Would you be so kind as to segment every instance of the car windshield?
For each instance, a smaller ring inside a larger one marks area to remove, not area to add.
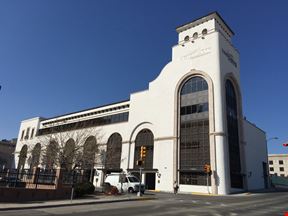
[[[135,177],[128,177],[130,182],[139,182],[139,180]]]

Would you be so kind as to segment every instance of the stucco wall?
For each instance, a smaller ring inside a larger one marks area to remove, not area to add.
[[[263,131],[259,129],[249,122],[245,120],[243,120],[245,140],[245,146],[246,162],[247,172],[246,174],[248,186],[248,190],[253,190],[258,189],[265,188],[264,181],[264,177],[262,161],[263,162],[267,163],[267,156],[266,135]],[[268,168],[268,163],[267,166]]]

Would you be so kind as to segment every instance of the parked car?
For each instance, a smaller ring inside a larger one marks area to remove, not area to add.
[[[112,186],[113,186],[117,187],[118,191],[133,193],[134,192],[139,192],[139,180],[136,176],[132,175],[127,175],[119,173],[115,173],[106,175],[104,183],[106,184],[110,184]],[[141,187],[141,193],[144,193],[145,191],[145,186],[142,182]]]

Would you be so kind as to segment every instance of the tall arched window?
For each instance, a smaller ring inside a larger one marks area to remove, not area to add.
[[[44,164],[46,169],[52,169],[56,166],[58,165],[59,147],[58,143],[55,141],[53,140],[49,142],[49,143],[46,147],[46,148],[44,152],[43,161]]]
[[[135,142],[134,161],[134,168],[139,168],[139,167],[136,163],[137,160],[140,160],[140,152],[141,146],[145,146],[146,148],[146,155],[144,163],[142,167],[145,169],[153,169],[153,158],[154,140],[154,136],[152,132],[148,129],[143,129],[137,134]]]
[[[23,145],[23,147],[22,147],[19,155],[18,168],[19,169],[23,169],[25,167],[25,163],[26,161],[28,148],[27,145]]]
[[[95,155],[97,150],[97,145],[96,138],[93,136],[89,136],[86,140],[84,144],[83,154],[82,159],[83,160],[82,167],[84,169],[89,169],[94,168],[95,159]]]
[[[120,134],[118,133],[113,133],[109,138],[107,143],[107,147],[105,164],[105,168],[108,170],[119,170],[120,168],[121,161],[122,143],[122,138]]]
[[[41,144],[39,143],[37,143],[34,147],[32,151],[31,167],[31,168],[36,167],[39,165],[40,160],[41,148]]]
[[[209,130],[208,94],[208,86],[206,81],[201,77],[195,76],[185,82],[180,91],[180,108],[179,119],[180,125],[179,166],[179,170],[180,184],[193,185],[207,185],[206,175],[203,171],[204,164],[210,164],[210,153]],[[210,183],[210,177],[209,179],[209,185]]]
[[[234,87],[231,81],[227,80],[225,85],[226,91],[226,107],[227,121],[228,139],[229,153],[230,175],[231,187],[236,188],[243,188],[243,181],[241,173],[240,149],[239,142],[238,121],[237,103],[237,99]]]
[[[72,169],[72,167],[75,155],[75,142],[71,137],[65,144],[65,146],[63,152],[63,157],[61,161],[61,167],[68,170]]]

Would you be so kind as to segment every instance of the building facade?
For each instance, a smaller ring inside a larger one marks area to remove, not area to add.
[[[275,175],[283,177],[288,177],[288,154],[270,154],[268,155],[269,163],[269,172],[271,175]]]
[[[140,157],[141,145],[146,147],[146,157],[143,166],[143,180],[148,188],[164,191],[172,191],[174,181],[178,182],[180,192],[198,192],[218,194],[227,194],[244,190],[264,188],[267,183],[267,153],[265,133],[254,125],[243,119],[242,110],[239,63],[239,52],[233,47],[231,39],[234,33],[217,12],[215,12],[177,28],[178,36],[178,43],[172,47],[172,60],[165,66],[156,79],[149,83],[149,88],[144,91],[132,93],[129,100],[59,116],[50,119],[36,118],[25,120],[21,122],[16,152],[16,162],[19,167],[30,167],[23,155],[29,155],[29,148],[33,150],[38,145],[38,150],[43,148],[43,140],[56,134],[66,134],[65,144],[75,147],[80,139],[76,133],[82,130],[86,138],[83,142],[97,145],[97,151],[86,150],[83,155],[92,159],[96,172],[95,184],[99,186],[103,180],[103,175],[109,171],[137,173],[139,169],[137,162]],[[30,166],[38,165],[41,157],[37,153],[36,159],[30,160]],[[204,171],[205,164],[211,167],[211,175],[207,175]],[[45,161],[48,168],[48,162],[54,160],[49,158]],[[88,152],[95,152],[91,157]]]
[[[0,170],[6,169],[10,169],[15,167],[14,160],[14,155],[13,155],[15,150],[17,139],[7,140],[6,141],[5,139],[0,141]]]

